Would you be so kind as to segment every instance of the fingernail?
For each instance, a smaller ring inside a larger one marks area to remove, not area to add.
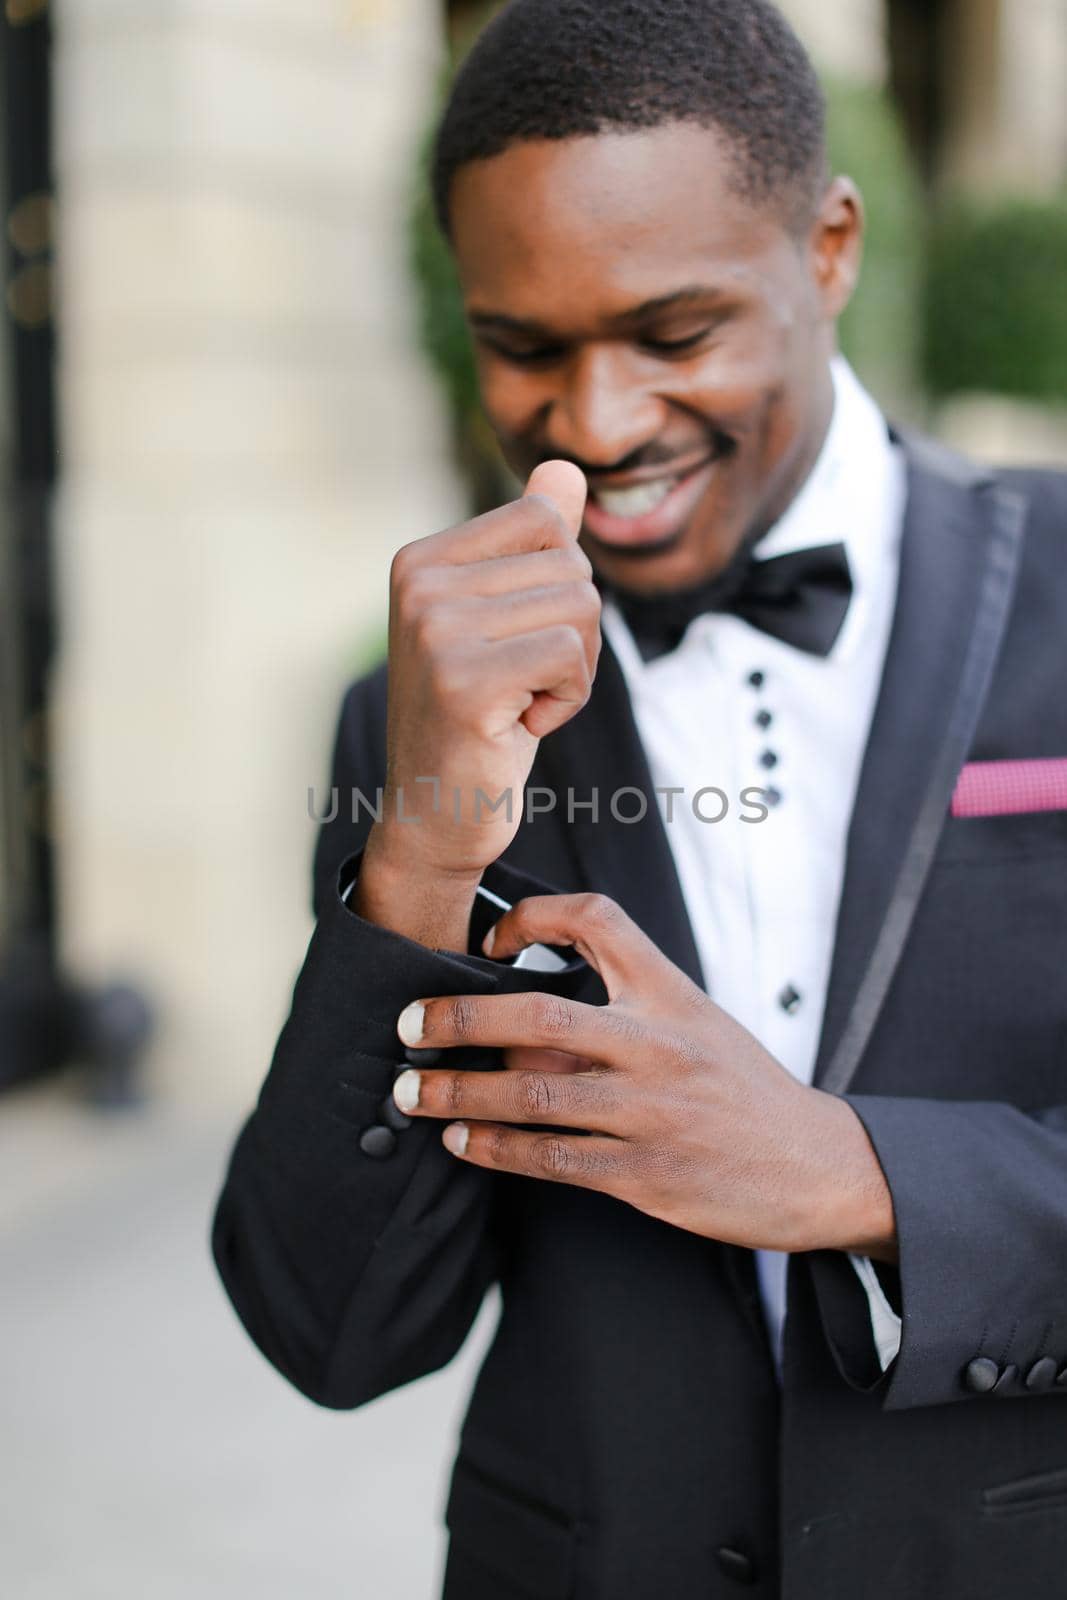
[[[425,1007],[422,1003],[417,1001],[409,1004],[400,1014],[397,1025],[398,1034],[403,1043],[409,1046],[417,1046],[422,1038]]]
[[[489,930],[484,939],[482,946],[484,954],[488,957],[492,955],[492,953],[496,938],[496,925],[493,925]]]
[[[448,1125],[443,1132],[442,1139],[445,1146],[450,1152],[458,1156],[463,1156],[467,1150],[469,1138],[469,1127],[464,1123],[454,1123]]]
[[[421,1076],[419,1072],[409,1069],[399,1075],[393,1084],[393,1096],[396,1104],[400,1110],[406,1113],[414,1112],[418,1107],[419,1101]]]

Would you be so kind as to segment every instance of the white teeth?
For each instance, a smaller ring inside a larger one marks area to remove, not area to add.
[[[598,489],[594,491],[595,499],[602,509],[611,515],[622,518],[636,518],[655,510],[667,497],[680,481],[676,476],[624,489]]]

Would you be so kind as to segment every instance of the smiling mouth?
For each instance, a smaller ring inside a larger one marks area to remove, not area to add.
[[[682,534],[698,504],[706,492],[723,457],[718,452],[691,465],[679,467],[658,477],[620,486],[602,486],[592,481],[584,522],[585,533],[601,545],[638,554],[673,542]]]
[[[591,495],[603,510],[614,517],[630,519],[644,515],[654,510],[664,502],[682,480],[682,473],[623,489],[591,488]]]

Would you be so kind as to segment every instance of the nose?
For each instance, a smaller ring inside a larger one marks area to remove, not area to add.
[[[604,346],[579,350],[568,363],[561,388],[551,407],[548,429],[550,447],[590,468],[611,468],[654,439],[662,423],[661,403],[644,388],[621,348]]]

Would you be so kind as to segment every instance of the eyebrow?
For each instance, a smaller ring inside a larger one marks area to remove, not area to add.
[[[649,299],[609,319],[610,324],[622,327],[641,323],[668,312],[686,308],[696,303],[725,302],[727,297],[722,289],[705,285],[691,285],[675,291]],[[536,321],[511,317],[505,314],[473,309],[468,313],[472,326],[485,331],[503,331],[543,337],[548,330]]]

